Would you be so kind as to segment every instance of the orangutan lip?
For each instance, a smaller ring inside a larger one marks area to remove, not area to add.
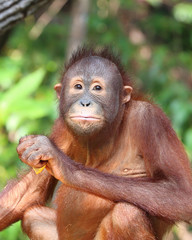
[[[71,119],[80,120],[94,121],[97,121],[101,119],[93,116],[83,116],[79,115],[81,116],[71,116]]]

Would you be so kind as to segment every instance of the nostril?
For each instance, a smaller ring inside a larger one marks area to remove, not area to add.
[[[82,101],[84,100],[80,101],[80,103],[83,107],[87,107],[92,103],[89,101]]]
[[[90,104],[90,102],[86,104],[87,108]]]
[[[85,105],[81,100],[80,103],[82,106],[86,106]]]

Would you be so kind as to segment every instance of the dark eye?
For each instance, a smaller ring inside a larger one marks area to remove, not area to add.
[[[73,87],[76,89],[82,89],[83,88],[81,84],[77,84]]]
[[[99,91],[102,90],[102,87],[98,85],[97,85],[93,87],[93,90]]]

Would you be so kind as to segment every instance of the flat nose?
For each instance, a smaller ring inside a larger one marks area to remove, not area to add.
[[[88,100],[81,100],[80,103],[83,107],[87,107],[92,103]]]

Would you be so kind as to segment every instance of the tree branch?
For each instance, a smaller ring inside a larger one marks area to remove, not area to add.
[[[87,25],[89,13],[89,9],[90,7],[91,1],[87,0],[76,0],[73,2],[72,11],[72,18],[71,29],[69,38],[68,42],[67,59],[69,59],[71,55],[71,53],[77,49],[83,42],[85,39],[87,29]]]
[[[33,14],[41,8],[45,7],[46,6],[52,2],[54,0],[40,0],[42,1],[36,0],[0,0],[0,35],[2,34],[9,29],[18,22],[22,20],[26,17]]]

